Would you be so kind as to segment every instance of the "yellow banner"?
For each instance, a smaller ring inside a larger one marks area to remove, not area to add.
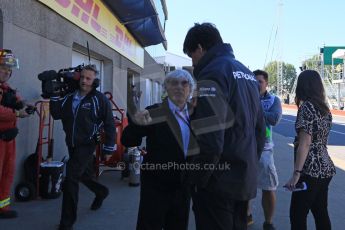
[[[143,68],[144,64],[144,50],[126,29],[100,0],[37,0],[46,5],[59,14],[75,24],[79,27],[88,32],[107,45],[139,66]]]

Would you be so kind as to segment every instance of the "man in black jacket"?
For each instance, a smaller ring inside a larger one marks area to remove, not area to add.
[[[96,90],[98,78],[96,80],[97,71],[94,65],[88,65],[82,69],[79,84],[79,89],[63,98],[56,97],[52,97],[50,101],[50,110],[54,119],[61,119],[66,136],[65,138],[69,153],[69,159],[67,163],[66,176],[63,186],[63,199],[61,217],[59,230],[67,230],[71,229],[77,217],[77,206],[78,200],[79,182],[81,182],[95,193],[95,198],[91,206],[92,211],[100,208],[103,201],[109,193],[108,188],[93,180],[93,156],[101,128],[103,128],[105,133],[105,141],[102,152],[104,154],[110,156],[115,149],[115,137],[116,133],[111,105],[108,99],[100,92]]]
[[[258,161],[265,142],[265,125],[259,96],[258,85],[252,72],[237,60],[230,45],[223,42],[219,32],[214,25],[207,23],[194,25],[188,32],[184,41],[183,50],[192,60],[194,68],[194,75],[197,81],[197,90],[198,94],[195,111],[191,117],[191,126],[196,136],[198,145],[201,153],[194,159],[194,163],[202,165],[201,170],[191,171],[190,176],[191,183],[194,187],[192,195],[197,230],[219,229],[217,230],[246,229],[246,211],[248,201],[256,196],[257,184],[257,175]],[[230,169],[223,166],[230,165]]]
[[[128,147],[141,145],[142,138],[146,137],[146,145],[147,153],[144,158],[141,170],[141,183],[140,202],[137,225],[137,230],[186,230],[188,226],[188,222],[190,202],[190,197],[183,180],[184,169],[187,167],[187,160],[193,153],[194,147],[193,136],[190,132],[189,123],[189,116],[191,109],[187,103],[192,93],[194,82],[190,74],[184,70],[175,70],[167,75],[164,82],[164,85],[168,95],[161,104],[157,104],[147,107],[145,110],[136,112],[123,132],[122,143]]]

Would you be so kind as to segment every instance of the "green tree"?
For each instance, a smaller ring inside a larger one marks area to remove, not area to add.
[[[321,62],[320,55],[316,54],[309,58],[307,59],[302,62],[302,68],[305,69],[309,69],[318,71],[321,75],[321,71],[322,67]],[[324,68],[325,72],[324,76],[329,78],[328,79],[331,81],[332,66],[330,65],[325,65]]]
[[[286,92],[290,92],[293,86],[295,79],[297,75],[295,67],[291,64],[285,63],[283,61],[283,91]],[[275,93],[277,90],[277,61],[274,61],[267,64],[264,69],[268,74],[269,76],[269,85],[271,89],[271,91]]]
[[[302,68],[305,69],[320,70],[321,68],[321,62],[320,58],[318,54],[314,55],[312,57],[307,59],[302,62]]]

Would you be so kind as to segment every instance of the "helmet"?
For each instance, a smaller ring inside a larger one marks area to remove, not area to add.
[[[19,63],[18,59],[14,56],[11,50],[7,49],[0,49],[0,65],[4,65],[11,68],[15,68],[19,69]]]

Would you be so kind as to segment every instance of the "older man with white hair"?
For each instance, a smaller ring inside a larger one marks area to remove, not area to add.
[[[141,145],[142,138],[146,136],[146,145],[147,153],[144,157],[143,163],[141,169],[141,183],[140,202],[137,225],[137,230],[187,230],[188,224],[190,201],[190,196],[187,188],[184,182],[184,172],[188,166],[187,165],[188,157],[192,155],[195,148],[195,142],[189,128],[189,117],[191,108],[188,102],[195,87],[194,81],[191,75],[186,70],[175,70],[167,75],[164,82],[164,86],[168,96],[164,99],[162,103],[153,105],[148,107],[142,111],[137,111],[129,120],[129,125],[125,128],[122,138],[122,143],[128,147],[137,146]]]

